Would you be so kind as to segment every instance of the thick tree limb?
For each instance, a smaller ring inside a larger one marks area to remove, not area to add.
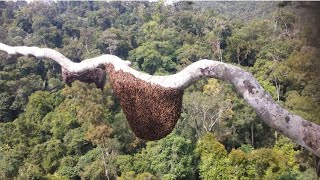
[[[94,58],[85,60],[80,63],[74,63],[58,52],[54,50],[46,48],[28,47],[23,46],[13,47],[0,43],[0,51],[6,52],[10,55],[14,55],[33,56],[37,58],[45,58],[53,60],[60,64],[62,68],[70,73],[79,74],[87,72],[106,65],[112,65],[114,71],[118,71],[129,74],[136,78],[152,85],[166,89],[171,89],[182,90],[182,91],[200,79],[205,78],[215,78],[232,83],[236,89],[250,105],[264,122],[277,131],[288,137],[298,144],[306,148],[320,158],[320,126],[314,123],[308,121],[299,116],[293,114],[276,103],[272,98],[260,85],[251,73],[245,71],[238,67],[228,64],[216,61],[208,60],[200,60],[190,65],[183,70],[176,74],[168,76],[152,76],[135,70],[130,67],[130,62],[122,60],[116,56],[110,55],[104,55]]]

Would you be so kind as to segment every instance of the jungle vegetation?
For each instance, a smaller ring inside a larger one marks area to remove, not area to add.
[[[317,179],[315,157],[307,151],[265,125],[234,89],[230,84],[213,79],[203,80],[188,88],[184,96],[182,113],[174,131],[165,138],[157,141],[147,141],[137,138],[130,129],[118,102],[108,82],[102,91],[93,84],[87,84],[76,81],[69,88],[62,80],[60,66],[53,62],[40,59],[21,57],[17,59],[7,59],[4,53],[0,53],[0,179],[176,179],[277,179],[282,180]],[[199,59],[213,59],[237,65],[253,73],[260,83],[273,97],[277,102],[291,111],[313,122],[320,124],[320,63],[318,59],[320,51],[319,27],[314,26],[320,20],[311,13],[306,13],[294,3],[278,2],[182,2],[166,6],[162,1],[154,3],[140,2],[59,2],[44,1],[28,3],[22,2],[0,2],[0,41],[13,46],[28,46],[49,47],[57,50],[76,62],[103,54],[113,54],[133,62],[133,67],[150,74],[166,75],[175,73]]]

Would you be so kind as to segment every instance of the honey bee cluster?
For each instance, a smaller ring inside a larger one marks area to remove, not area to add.
[[[103,69],[99,67],[97,68],[95,68],[82,73],[73,73],[69,72],[63,68],[62,69],[62,77],[68,86],[71,86],[71,83],[76,80],[87,83],[95,83],[95,84],[98,88],[103,89],[104,86],[106,81],[106,72],[103,67]]]
[[[131,128],[137,137],[148,140],[157,140],[163,138],[171,132],[180,116],[182,105],[183,90],[174,89],[161,87],[161,86],[152,84],[139,79],[128,73],[121,71],[115,71],[113,65],[107,65],[106,68],[114,92],[116,96],[120,101],[121,106],[123,110]]]

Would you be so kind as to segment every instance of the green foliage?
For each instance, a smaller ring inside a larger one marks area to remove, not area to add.
[[[8,94],[7,92],[4,92],[0,94],[0,118],[2,122],[6,122],[10,120],[12,117],[10,110],[10,104],[12,103],[13,97]]]
[[[227,125],[232,117],[233,116],[232,105],[230,100],[221,88],[219,88],[223,86],[216,80],[210,79],[204,87],[204,92],[198,92],[186,93],[184,97],[183,106],[184,111],[187,115],[185,121],[188,121],[189,128],[191,128],[195,130],[197,138],[206,132],[210,132],[214,133],[217,138],[222,139],[226,139],[229,135],[230,129]],[[201,105],[197,104],[201,101]]]
[[[234,30],[232,37],[227,38],[227,42],[229,54],[229,58],[228,59],[232,60],[232,59],[236,60],[236,63],[247,66],[253,66],[255,62],[256,55],[260,50],[270,39],[269,39],[272,32],[271,27],[271,22],[267,20],[261,21],[253,21],[244,26]],[[235,61],[230,61],[233,62]]]
[[[59,165],[60,161],[60,158],[62,158],[64,153],[65,149],[61,141],[59,140],[53,139],[51,140],[46,142],[42,144],[40,144],[34,147],[30,153],[29,159],[32,163],[37,164],[38,164],[44,169],[46,173],[53,173]]]
[[[320,64],[317,58],[320,52],[318,48],[310,47],[301,47],[300,51],[296,51],[292,53],[292,54],[284,64],[284,65],[288,67],[287,75],[285,81],[291,84],[291,85],[287,93],[287,101],[284,103],[295,112],[302,116],[315,122],[319,124],[319,105],[320,101],[319,94],[319,79],[318,75],[320,70],[317,68]]]
[[[135,179],[136,180],[148,180],[146,179],[151,180],[157,179],[152,175],[152,174],[145,172],[147,173],[142,173],[137,175]]]
[[[94,84],[87,84],[76,81],[69,87],[62,82],[60,66],[55,62],[29,57],[24,57],[7,59],[5,54],[0,54],[0,179],[192,179],[315,179],[316,175],[313,169],[313,159],[302,150],[298,151],[296,145],[274,132],[262,122],[252,109],[235,91],[231,85],[212,79],[200,81],[185,92],[182,114],[173,133],[159,141],[149,142],[139,139],[133,134],[109,83],[101,90],[96,88]],[[320,110],[319,77],[319,29],[315,29],[310,22],[318,22],[319,17],[303,16],[306,22],[291,3],[265,2],[178,2],[171,6],[164,6],[164,0],[157,3],[139,2],[54,2],[0,2],[0,38],[3,43],[19,46],[23,45],[54,48],[75,62],[107,53],[132,61],[134,67],[150,74],[161,75],[172,74],[201,59],[214,59],[235,64],[253,73],[261,85],[277,102],[309,120],[319,123]]]
[[[69,156],[67,156],[61,159],[61,164],[57,170],[56,173],[63,177],[65,177],[71,179],[75,179],[78,175],[78,170],[76,166],[77,164],[77,159],[75,157]]]
[[[176,38],[176,36],[169,34],[174,30],[170,29],[166,30],[167,29],[163,30],[163,34],[159,35],[161,37],[155,36],[159,38],[159,40],[148,41],[143,43],[138,47],[130,52],[130,56],[129,58],[133,60],[131,61],[137,62],[140,68],[148,73],[153,74],[156,72],[160,73],[167,72],[174,72],[175,70],[176,65],[173,58],[174,52],[175,47],[177,44],[173,38]],[[159,31],[157,28],[157,32]],[[177,32],[172,32],[175,33]]]
[[[299,174],[298,166],[296,156],[299,152],[294,149],[294,145],[289,139],[282,138],[278,141],[273,149],[266,148],[262,148],[255,150],[251,150],[246,153],[239,149],[234,149],[228,154],[223,145],[216,140],[212,134],[207,133],[197,142],[196,153],[200,159],[199,165],[200,177],[204,179],[276,179],[295,179]]]
[[[175,54],[177,54],[177,59],[178,69],[181,70],[192,63],[197,61],[201,59],[212,59],[213,55],[208,44],[204,42],[197,42],[193,44],[184,44],[181,48],[177,49],[176,48]]]
[[[18,179],[41,179],[45,180],[44,174],[42,170],[39,166],[33,164],[27,163],[25,163],[21,168],[20,166]]]
[[[122,173],[122,177],[126,176],[125,174],[131,173],[129,172],[135,172],[133,171],[134,167],[133,169],[134,160],[132,156],[128,155],[120,155],[117,157],[116,164],[117,164],[120,171],[125,173]]]
[[[191,141],[183,138],[174,134],[170,134],[170,135],[163,139],[156,142],[148,142],[146,148],[132,157],[127,155],[125,156],[121,156],[117,161],[118,166],[121,172],[128,172],[133,171],[139,173],[149,172],[163,178],[167,177],[168,178],[173,175],[177,178],[183,178],[181,179],[190,178],[194,177],[192,166],[193,157],[192,154],[192,148]]]
[[[101,160],[97,160],[93,162],[91,162],[93,163],[85,167],[81,173],[80,172],[80,177],[83,179],[92,179],[96,180],[103,179],[105,176],[103,166],[103,162]]]
[[[131,171],[123,173],[121,177],[117,177],[117,179],[122,180],[130,179],[135,180],[153,180],[158,179],[155,176],[147,172],[143,173],[136,174],[134,171]],[[161,178],[164,179],[166,178]]]
[[[8,146],[2,145],[1,146],[0,150],[1,154],[0,159],[0,173],[2,177],[7,178],[12,178],[18,175],[18,171],[21,165],[22,167],[23,163],[23,157],[25,156],[26,152],[26,147],[22,145],[18,144],[16,147],[12,148]]]
[[[81,128],[76,128],[71,130],[66,133],[65,134],[63,138],[64,144],[66,144],[66,148],[67,154],[74,155],[80,155],[84,152],[91,148],[90,144],[86,141],[85,136],[85,130],[86,130],[83,126],[82,128],[80,127]]]
[[[217,141],[214,136],[210,133],[206,133],[197,143],[197,145],[195,151],[199,158],[200,157],[199,169],[200,173],[200,177],[204,179],[224,179],[222,174],[225,174],[227,170],[226,164],[226,162],[222,160],[227,156],[227,152],[222,144]]]

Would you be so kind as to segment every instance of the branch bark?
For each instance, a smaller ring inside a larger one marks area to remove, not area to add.
[[[304,147],[319,157],[320,157],[320,126],[314,123],[308,121],[299,116],[293,114],[276,103],[272,98],[261,86],[254,77],[253,74],[233,65],[211,60],[200,60],[190,65],[178,73],[173,75],[165,76],[153,76],[135,70],[130,67],[130,62],[121,59],[113,55],[104,55],[90,59],[85,60],[79,63],[74,63],[60,53],[52,49],[44,48],[19,46],[13,47],[0,43],[0,51],[7,52],[9,56],[32,56],[38,58],[43,58],[50,59],[60,64],[67,72],[78,75],[94,70],[102,66],[112,65],[114,71],[120,71],[129,74],[138,79],[149,84],[159,86],[162,88],[167,89],[183,90],[202,78],[214,78],[226,81],[232,83],[236,89],[256,112],[262,120],[272,128],[288,137],[298,144]]]

